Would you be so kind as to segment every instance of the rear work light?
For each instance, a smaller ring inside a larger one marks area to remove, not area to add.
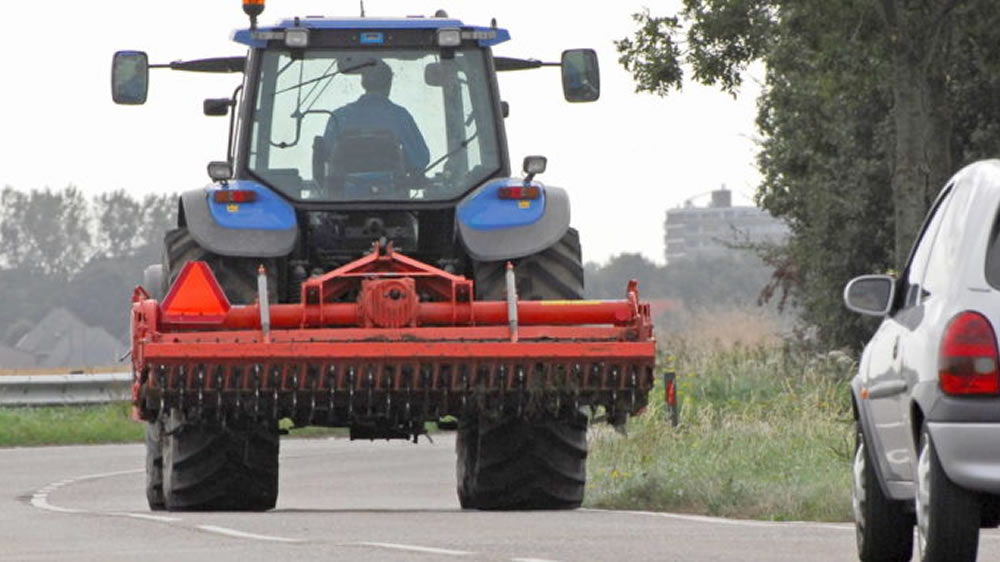
[[[215,191],[213,195],[213,199],[215,203],[225,204],[242,203],[250,203],[256,201],[257,193],[251,190],[241,190],[221,189]]]
[[[535,200],[540,198],[541,191],[539,187],[535,186],[509,186],[499,188],[498,195],[499,199],[520,200],[526,200],[528,199]]]
[[[938,363],[940,387],[944,393],[951,395],[979,395],[1000,393],[1000,372],[998,372],[998,351],[995,333],[989,321],[979,313],[966,311],[955,316],[949,323],[946,329],[940,346]]]

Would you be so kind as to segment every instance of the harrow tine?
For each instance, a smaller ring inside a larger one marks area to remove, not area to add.
[[[630,407],[629,414],[634,413],[636,408],[637,377],[635,366],[634,365],[630,367],[631,374],[630,381],[631,385],[630,398]]]
[[[348,373],[349,396],[348,405],[348,418],[353,421],[354,415],[353,409],[354,403],[355,379],[355,368],[350,366]]]
[[[420,384],[424,390],[424,397],[423,418],[426,420],[430,411],[431,393],[431,374],[429,369],[423,363],[418,363],[417,367],[420,373]]]
[[[204,400],[204,364],[199,364],[197,368],[197,400],[198,398],[197,407],[197,416],[200,420],[202,416]]]
[[[279,367],[275,366],[272,372],[272,375],[275,380],[273,385],[271,380],[268,381],[272,389],[272,418],[277,420],[279,411],[278,407],[279,399],[279,389],[283,378],[282,373]]]
[[[185,404],[186,379],[184,365],[177,366],[177,377],[181,379],[179,391],[178,396],[178,407],[183,409]]]
[[[159,371],[158,375],[160,380],[159,383],[160,389],[159,406],[158,415],[162,416],[162,415],[165,410],[165,401],[167,386],[167,369],[162,363],[159,367]]]
[[[259,363],[255,363],[253,367],[254,375],[254,393],[253,416],[253,422],[256,423],[259,421],[259,414],[261,390],[261,384],[260,375],[261,367]]]
[[[616,418],[618,381],[618,372],[617,367],[611,367],[610,375],[611,377],[611,400],[609,416],[608,415],[610,421]]]
[[[368,391],[367,400],[367,416],[371,417],[373,413],[374,389],[374,375],[372,367],[369,365],[366,369],[366,383]]]
[[[309,425],[313,425],[315,420],[316,400],[316,395],[319,393],[320,385],[319,369],[317,367],[314,372],[316,374],[313,378],[313,385],[311,393],[310,401],[309,418],[308,416]]]
[[[387,419],[391,419],[392,403],[391,397],[394,386],[393,382],[394,376],[394,372],[390,369],[384,368],[386,367],[380,364],[379,371],[388,373],[385,376],[385,387],[384,391],[386,396],[385,413]]]
[[[517,379],[517,390],[518,394],[516,416],[519,418],[523,417],[523,405],[525,390],[524,382],[525,378],[525,375],[523,366],[515,366]]]
[[[235,390],[235,396],[236,394],[235,402],[234,417],[238,419],[243,406],[242,404],[243,384],[237,384]],[[230,381],[234,376],[242,380],[244,372],[242,368],[232,367],[229,374]],[[237,374],[233,374],[235,370]]]

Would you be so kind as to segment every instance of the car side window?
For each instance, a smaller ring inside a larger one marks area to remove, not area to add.
[[[999,208],[991,230],[990,235],[985,264],[985,275],[987,283],[995,289],[1000,290],[1000,210]]]
[[[941,213],[943,217],[935,237],[921,285],[924,297],[944,290],[951,283],[956,281],[955,273],[959,266],[959,260],[963,259],[965,253],[962,248],[963,234],[970,215],[968,206],[972,203],[970,186],[966,183],[954,186],[947,207]]]
[[[911,252],[910,259],[904,274],[903,297],[901,311],[915,306],[921,302],[923,293],[922,282],[927,266],[933,244],[951,198],[953,185],[949,184],[940,194],[925,220],[924,224]]]

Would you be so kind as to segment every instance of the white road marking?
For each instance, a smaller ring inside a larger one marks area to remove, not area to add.
[[[198,525],[197,528],[207,532],[238,538],[262,541],[289,543],[303,543],[307,541],[302,539],[298,539],[274,536],[257,534],[240,531],[223,527],[208,525]]]
[[[84,481],[134,474],[143,473],[144,469],[127,470],[86,475],[75,478],[61,480],[43,487],[36,491],[31,498],[30,503],[37,508],[60,513],[86,514],[129,518],[170,524],[180,522],[183,518],[160,515],[128,512],[106,512],[84,509],[68,508],[54,505],[48,502],[48,495],[61,488]],[[249,533],[227,528],[208,525],[199,525],[199,529],[208,532],[237,538],[271,542],[298,543],[306,542],[306,540]]]
[[[582,509],[578,511],[612,514],[616,513],[634,515],[666,518],[712,524],[719,524],[749,527],[786,527],[790,526],[838,530],[854,530],[854,525],[850,523],[816,523],[801,521],[764,521],[742,520],[696,515],[680,514],[665,512],[657,512],[621,510],[587,509]]]
[[[429,547],[411,545],[376,542],[359,542],[350,544],[362,546],[367,546],[390,549],[436,554],[455,556],[466,556],[476,554],[472,552],[453,550]]]
[[[129,474],[140,473],[144,471],[143,469],[133,469],[135,470],[120,471],[92,474],[70,479],[65,479],[45,486],[36,491],[32,496],[30,503],[37,508],[54,512],[63,513],[93,513],[91,510],[67,508],[53,505],[48,502],[48,495],[62,487],[82,481],[98,479]]]
[[[105,515],[133,518],[137,519],[168,523],[182,521],[182,518],[156,515],[142,513],[122,512],[109,512]]]
[[[556,562],[556,561],[544,559],[534,558],[514,558],[511,562]]]

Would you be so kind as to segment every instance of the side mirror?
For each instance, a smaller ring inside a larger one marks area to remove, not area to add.
[[[205,116],[223,116],[227,115],[230,106],[232,102],[229,98],[210,98],[203,101],[203,111]]]
[[[561,65],[563,90],[565,99],[570,102],[592,102],[600,98],[600,77],[598,59],[595,51],[591,49],[574,49],[563,52]]]
[[[127,105],[141,105],[147,101],[149,68],[147,53],[139,51],[119,51],[114,54],[112,66],[112,98],[115,103]]]
[[[232,178],[233,174],[232,165],[226,161],[213,161],[209,163],[207,168],[208,174],[212,181],[217,182],[224,182]]]
[[[523,170],[526,175],[524,182],[527,185],[532,180],[535,175],[542,173],[546,170],[547,164],[547,158],[543,156],[525,156],[523,163]]]
[[[896,283],[895,278],[885,275],[865,275],[852,279],[846,286],[844,292],[844,300],[848,309],[861,314],[880,317],[888,314],[891,308],[895,291]]]

